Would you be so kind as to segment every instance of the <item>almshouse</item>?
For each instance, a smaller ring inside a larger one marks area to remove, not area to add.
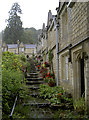
[[[40,56],[44,56],[44,51],[46,56],[46,61],[48,61],[48,53],[51,48],[54,58],[53,56],[53,70],[56,74],[56,83],[57,85],[61,85],[67,92],[71,93],[74,99],[78,99],[82,97],[82,95],[85,95],[85,98],[86,104],[89,108],[89,47],[88,49],[89,45],[89,2],[74,2],[70,1],[72,2],[60,2],[58,8],[56,8],[57,11],[57,15],[52,15],[51,11],[48,12],[48,17],[47,26],[45,27],[43,27],[42,32],[40,38],[39,50],[37,50],[42,52],[38,54],[42,55]]]

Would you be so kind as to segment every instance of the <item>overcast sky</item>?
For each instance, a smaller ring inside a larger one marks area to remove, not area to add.
[[[5,19],[8,19],[9,15],[8,13],[11,8],[13,3],[18,2],[22,10],[21,20],[23,23],[23,27],[27,28],[26,27],[30,28],[31,27],[35,27],[37,29],[41,29],[44,22],[47,26],[47,23],[48,11],[51,10],[53,15],[56,15],[56,6],[57,8],[59,4],[59,0],[1,0],[0,5],[0,31],[4,29],[7,23],[5,23]]]

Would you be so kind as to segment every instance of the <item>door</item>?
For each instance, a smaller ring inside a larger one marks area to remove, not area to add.
[[[84,59],[81,59],[80,61],[80,65],[81,77],[81,98],[84,93],[85,91],[85,87],[84,74]]]

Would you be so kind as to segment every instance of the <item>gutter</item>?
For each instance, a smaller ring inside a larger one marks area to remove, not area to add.
[[[81,41],[77,43],[68,49],[72,49],[82,43],[88,40],[89,40],[89,36],[87,37]]]
[[[73,45],[70,44],[68,45],[59,51],[58,51],[57,55],[58,54],[69,48],[69,47]]]
[[[59,51],[58,51],[57,55],[58,54],[69,48],[69,50],[70,50],[84,42],[88,40],[89,40],[89,36],[84,39],[80,41],[74,45],[72,47],[72,44],[70,44],[65,47]]]

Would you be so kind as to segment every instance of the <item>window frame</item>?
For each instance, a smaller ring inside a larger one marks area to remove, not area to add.
[[[68,52],[61,55],[61,77],[62,81],[69,81],[69,56]]]

